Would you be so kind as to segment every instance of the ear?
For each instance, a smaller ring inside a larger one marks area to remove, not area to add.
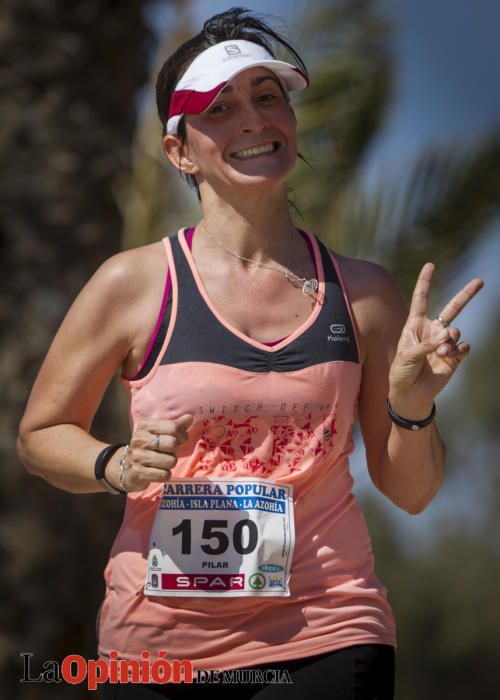
[[[189,153],[187,152],[186,145],[179,136],[171,134],[166,134],[163,138],[163,149],[166,156],[170,162],[176,169],[188,174],[193,175],[197,173],[197,168],[189,156]]]

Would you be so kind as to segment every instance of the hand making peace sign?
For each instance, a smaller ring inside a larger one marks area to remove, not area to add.
[[[391,394],[411,396],[411,404],[418,406],[430,406],[438,394],[446,385],[462,361],[471,350],[468,342],[460,342],[460,329],[450,325],[462,310],[484,285],[481,279],[472,279],[444,307],[434,320],[427,318],[427,311],[429,291],[435,267],[432,263],[426,263],[419,274],[413,294],[409,314],[399,340],[396,355],[391,366],[389,378]]]

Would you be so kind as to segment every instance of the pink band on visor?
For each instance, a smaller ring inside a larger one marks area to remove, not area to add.
[[[265,48],[256,43],[244,40],[229,40],[213,45],[196,57],[178,83],[171,100],[167,124],[167,133],[176,135],[179,122],[184,114],[198,114],[206,110],[228,82],[239,73],[249,68],[260,66],[267,68],[277,75],[289,91],[304,89],[309,85],[307,76],[290,63],[276,60]]]

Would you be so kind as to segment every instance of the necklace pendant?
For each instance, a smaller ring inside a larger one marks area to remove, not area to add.
[[[302,291],[304,295],[308,295],[312,293],[316,292],[319,286],[317,279],[313,278],[312,279],[304,281]]]

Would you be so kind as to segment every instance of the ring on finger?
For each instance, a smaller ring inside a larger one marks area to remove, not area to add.
[[[153,445],[153,449],[158,452],[160,451],[160,435],[158,434],[156,435],[155,436]]]
[[[443,328],[447,328],[450,324],[439,315],[437,316],[436,316],[434,320],[438,321],[442,326]]]

